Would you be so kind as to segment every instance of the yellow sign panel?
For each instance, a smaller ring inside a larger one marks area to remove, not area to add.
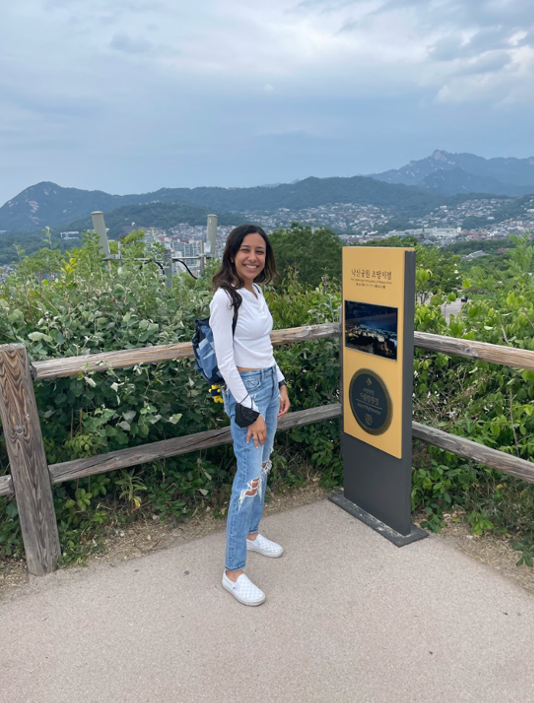
[[[372,247],[345,247],[343,251],[343,364],[344,432],[397,458],[402,458],[402,399],[405,253],[408,249]]]

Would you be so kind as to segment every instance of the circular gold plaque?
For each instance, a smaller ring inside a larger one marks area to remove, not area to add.
[[[392,402],[388,389],[380,376],[370,369],[360,369],[352,377],[349,388],[349,399],[353,414],[360,427],[366,432],[373,435],[380,435],[387,431],[391,423],[392,415]]]

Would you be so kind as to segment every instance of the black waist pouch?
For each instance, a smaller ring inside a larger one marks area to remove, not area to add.
[[[242,428],[245,428],[253,424],[260,414],[260,413],[250,408],[248,408],[240,404],[236,404],[235,409],[235,421],[238,426]]]

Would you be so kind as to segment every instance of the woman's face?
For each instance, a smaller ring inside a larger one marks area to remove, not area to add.
[[[234,261],[236,271],[241,278],[250,289],[252,283],[265,267],[266,251],[266,244],[262,236],[257,233],[250,233],[245,236],[238,251],[235,256]]]

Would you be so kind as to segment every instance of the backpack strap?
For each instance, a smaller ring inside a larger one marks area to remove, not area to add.
[[[235,331],[237,323],[238,315],[238,310],[237,306],[234,302],[233,304],[234,312],[232,324],[232,332],[233,336],[235,335]]]

